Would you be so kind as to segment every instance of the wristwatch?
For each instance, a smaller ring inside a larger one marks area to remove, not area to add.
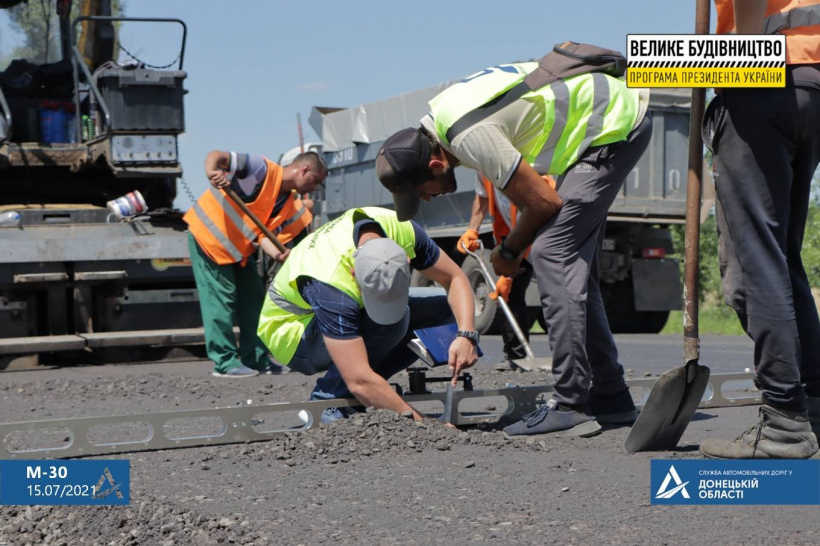
[[[480,335],[478,331],[458,331],[455,337],[463,337],[467,339],[475,346],[479,344]]]
[[[519,254],[515,253],[510,250],[505,246],[503,240],[498,246],[499,251],[499,255],[500,255],[502,259],[510,261],[518,258]]]

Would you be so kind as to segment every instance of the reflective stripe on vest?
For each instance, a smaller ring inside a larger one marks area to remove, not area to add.
[[[290,302],[279,293],[272,284],[268,292],[271,301],[281,309],[295,315],[306,315],[312,313],[312,309],[300,307],[299,305]]]
[[[227,217],[249,242],[253,242],[257,240],[257,232],[258,228],[251,228],[245,223],[243,214],[241,214],[228,203],[228,200],[223,192],[212,187],[208,189],[224,211]]]
[[[218,227],[213,222],[201,207],[198,202],[194,202],[192,209],[197,218],[199,219],[208,231],[225,249],[236,262],[241,262],[244,258],[242,253]]]
[[[782,13],[772,14],[764,20],[764,34],[773,34],[785,29],[794,29],[800,27],[820,25],[820,4],[796,7]]]
[[[289,364],[298,347],[308,323],[313,319],[314,313],[298,291],[297,280],[301,277],[309,277],[330,285],[351,297],[363,308],[363,303],[360,291],[351,270],[354,265],[353,254],[356,249],[356,244],[353,239],[353,229],[356,221],[369,218],[375,220],[381,227],[386,236],[393,240],[403,248],[411,260],[415,255],[415,231],[411,222],[399,222],[394,211],[376,207],[366,207],[351,210],[323,225],[293,248],[289,257],[276,276],[268,291],[260,316],[257,334],[280,364]]]
[[[261,234],[261,230],[252,223],[239,208],[220,190],[210,187],[183,217],[199,246],[208,257],[219,265],[238,263],[244,265],[248,258],[255,250],[255,243]],[[288,218],[279,216],[271,217],[273,209],[282,184],[283,169],[278,165],[266,159],[267,174],[254,200],[246,204],[251,213],[264,222],[272,229]],[[296,212],[286,206],[282,209],[286,215]]]
[[[623,81],[598,73],[590,73],[556,81],[540,89],[526,92],[518,99],[532,103],[532,108],[543,108],[544,129],[537,138],[516,146],[529,164],[533,165],[539,174],[563,174],[587,148],[625,140],[635,124],[639,110],[638,91],[628,89]],[[450,142],[471,126],[462,120],[482,120],[500,110],[510,102],[504,93],[517,98],[515,91],[525,86],[514,81],[516,77],[520,82],[526,75],[526,71],[534,68],[535,63],[522,63],[486,69],[492,76],[485,79],[481,74],[467,78],[445,90],[429,102],[439,141]],[[477,102],[484,105],[472,109],[468,107]],[[490,98],[483,103],[478,100],[481,95]],[[517,73],[505,69],[510,66],[516,67]],[[503,74],[495,75],[495,69]]]
[[[549,134],[543,148],[543,152],[536,157],[533,166],[538,173],[547,172],[551,164],[556,148],[565,128],[569,113],[569,101],[570,97],[569,88],[563,80],[558,80],[549,85],[554,94],[554,116],[553,129]],[[556,131],[554,127],[560,127],[561,131]]]
[[[304,216],[307,210],[303,203],[301,207],[296,214],[280,225],[284,228],[292,224]]]
[[[763,34],[781,34],[786,36],[786,62],[790,65],[820,63],[820,0],[768,0],[764,15],[763,28]],[[726,34],[735,33],[735,17],[733,0],[715,0],[717,19],[716,34]]]

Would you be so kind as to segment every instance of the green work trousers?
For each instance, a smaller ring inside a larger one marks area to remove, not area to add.
[[[259,316],[266,296],[262,281],[257,271],[257,262],[254,256],[249,257],[244,268],[239,264],[219,265],[206,255],[189,232],[188,241],[192,266],[198,290],[208,356],[215,364],[215,371],[223,373],[242,364],[256,370],[263,370],[268,362],[268,351],[257,335]],[[239,327],[239,349],[233,330],[235,322]]]

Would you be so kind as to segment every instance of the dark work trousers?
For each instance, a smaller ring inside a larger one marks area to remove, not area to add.
[[[414,330],[447,324],[455,320],[448,303],[446,291],[436,287],[412,287],[409,292],[408,311],[400,323],[391,325],[379,325],[372,321],[363,310],[360,326],[361,335],[366,347],[369,363],[374,372],[386,379],[407,368],[418,360],[414,352],[408,347],[408,343],[415,337]],[[351,397],[350,392],[326,348],[323,334],[319,331],[315,318],[308,325],[293,358],[289,364],[290,368],[308,375],[326,371],[325,375],[317,381],[311,396],[312,400]]]
[[[526,270],[513,278],[509,297],[508,306],[525,337],[529,342],[529,314],[525,296],[533,274],[533,267],[527,260],[523,260],[520,266]],[[505,315],[501,324],[501,329],[504,346],[504,353],[507,359],[521,359],[526,358],[526,350]]]
[[[558,179],[558,192],[563,201],[563,208],[538,233],[532,246],[531,257],[538,284],[553,356],[553,371],[556,383],[553,397],[557,402],[568,405],[582,405],[587,402],[591,385],[603,396],[617,394],[626,388],[615,342],[609,327],[598,283],[598,259],[604,237],[607,212],[618,194],[627,176],[636,164],[648,145],[652,131],[651,117],[647,116],[625,141],[587,150],[573,167]]]
[[[714,129],[713,144],[720,264],[725,302],[737,312],[744,330],[755,343],[754,360],[757,382],[765,402],[785,410],[806,411],[805,395],[820,396],[820,322],[801,258],[801,250],[808,210],[811,182],[820,157],[820,90],[788,87],[781,89],[725,89],[707,111],[706,126]]]

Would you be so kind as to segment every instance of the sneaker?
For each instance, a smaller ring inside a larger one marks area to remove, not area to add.
[[[240,365],[232,368],[225,372],[214,371],[211,375],[215,377],[228,378],[244,378],[257,376],[259,372],[240,364]]]
[[[615,395],[605,396],[601,396],[597,391],[594,385],[590,390],[588,404],[591,412],[595,417],[599,424],[628,425],[634,424],[638,415],[633,399],[628,388]]]
[[[338,408],[332,407],[324,410],[321,415],[320,420],[321,424],[329,424],[340,420],[347,419],[351,412],[349,412],[350,408]]]
[[[290,368],[286,366],[281,365],[270,360],[260,372],[266,375],[281,375],[286,374],[291,372]]]
[[[526,415],[519,421],[502,429],[506,436],[532,435],[562,432],[564,436],[590,437],[601,433],[601,427],[594,417],[558,404],[556,400],[551,399],[537,410]]]
[[[820,397],[807,397],[808,414],[811,426],[819,444],[820,442]]]
[[[807,459],[818,453],[818,443],[812,431],[807,412],[800,413],[783,410],[764,404],[760,407],[758,422],[746,430],[733,441],[710,439],[705,440],[700,447],[700,452],[708,458],[717,459]]]

